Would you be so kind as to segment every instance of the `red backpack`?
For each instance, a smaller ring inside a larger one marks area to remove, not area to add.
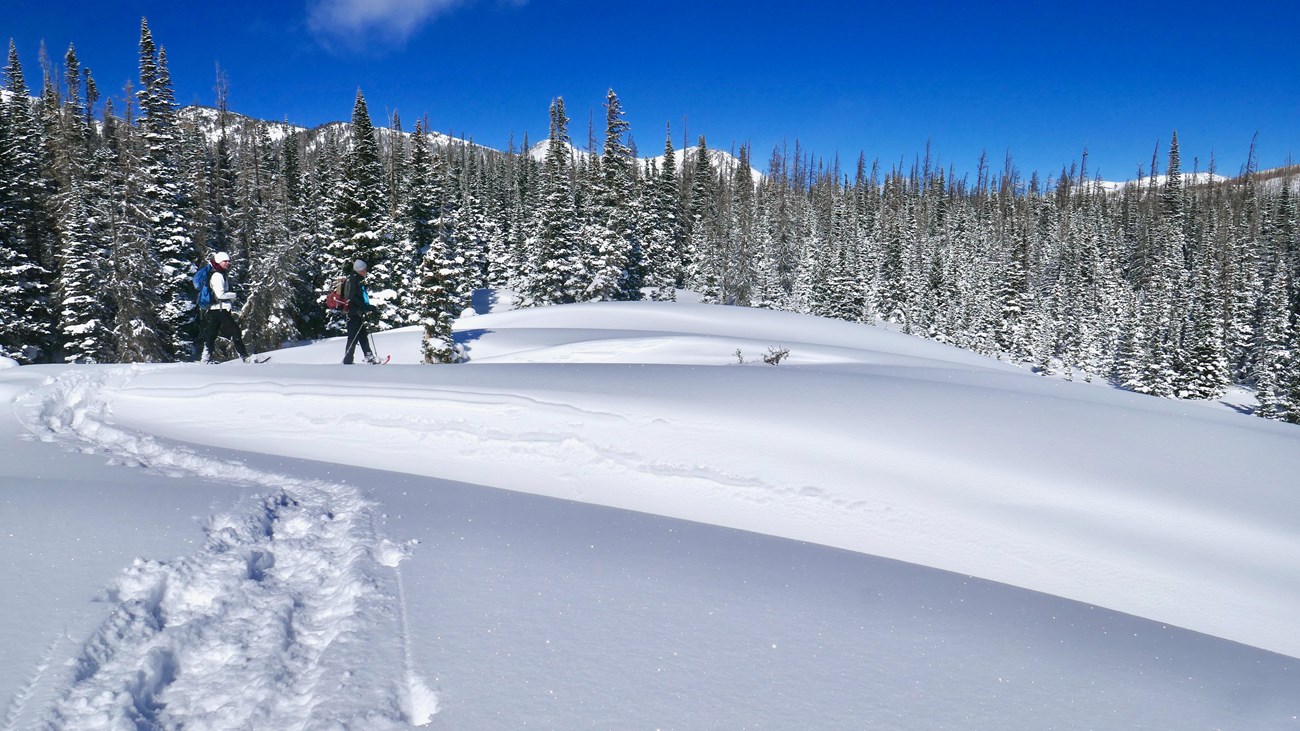
[[[331,310],[348,311],[349,307],[349,303],[344,296],[344,289],[347,278],[341,277],[336,280],[333,286],[326,296],[325,303],[326,307]]]

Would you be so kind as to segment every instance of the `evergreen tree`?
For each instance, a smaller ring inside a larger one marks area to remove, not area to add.
[[[45,245],[52,236],[45,221],[48,188],[41,178],[41,151],[45,142],[33,108],[15,46],[11,39],[4,88],[8,96],[0,100],[0,354],[25,363],[41,360],[49,352],[51,331],[48,297],[52,267],[43,266]]]
[[[465,300],[457,293],[463,286],[456,280],[463,279],[464,272],[463,259],[447,249],[442,240],[435,240],[425,253],[419,270],[420,276],[417,286],[422,315],[420,322],[424,329],[421,345],[421,354],[424,362],[430,364],[459,362],[463,357],[463,348],[455,342],[453,331],[454,322],[461,314]]]
[[[430,153],[428,136],[422,122],[417,122],[411,141],[411,156],[404,164],[407,175],[404,183],[405,189],[400,197],[402,204],[396,224],[398,246],[408,278],[403,282],[403,291],[416,292],[420,273],[420,265],[428,251],[438,238],[438,202],[433,180],[433,161]],[[413,297],[410,306],[403,310],[402,319],[406,322],[419,322],[422,303]]]
[[[614,91],[609,89],[606,102],[606,132],[599,170],[600,176],[595,186],[594,216],[595,220],[593,260],[586,266],[592,277],[586,295],[589,300],[631,300],[640,298],[640,288],[644,279],[640,248],[632,230],[636,215],[631,198],[634,171],[630,150],[624,143],[628,128],[620,103]]]
[[[367,262],[369,269],[367,288],[376,311],[374,324],[382,328],[390,327],[400,321],[397,299],[400,275],[392,242],[392,230],[383,168],[377,134],[372,124],[363,93],[358,89],[351,122],[352,145],[346,154],[335,200],[333,235],[329,255],[334,270],[341,274],[351,271],[352,262],[359,259]]]
[[[585,292],[589,277],[580,253],[575,230],[576,208],[573,192],[570,146],[563,100],[558,98],[552,103],[550,133],[542,172],[541,197],[532,227],[533,231],[530,242],[530,269],[523,294],[527,303],[537,305],[570,303],[579,301]]]
[[[1183,328],[1187,336],[1184,395],[1189,398],[1211,399],[1220,396],[1231,382],[1231,376],[1224,320],[1226,305],[1221,284],[1223,277],[1217,266],[1217,261],[1208,250],[1203,250],[1198,258],[1194,279],[1193,305],[1188,310],[1189,320]]]
[[[97,206],[102,206],[108,197],[103,181],[108,172],[107,158],[91,126],[87,108],[93,104],[95,91],[88,72],[83,75],[74,48],[70,47],[65,58],[67,96],[62,112],[58,147],[67,153],[68,187],[57,197],[56,212],[59,234],[56,290],[61,358],[67,362],[98,363],[113,361],[113,345],[111,329],[112,311],[106,279],[110,252],[107,226]],[[85,96],[79,92],[84,82]]]
[[[688,286],[699,291],[704,302],[718,303],[722,301],[722,263],[720,253],[718,230],[718,198],[716,173],[706,144],[705,137],[701,135],[694,153],[687,221],[688,233],[687,251],[683,261]]]
[[[188,204],[181,192],[176,164],[179,145],[174,95],[164,49],[156,48],[146,20],[142,20],[140,43],[140,86],[137,95],[141,115],[139,123],[142,147],[139,158],[138,183],[139,202],[134,212],[138,217],[137,225],[157,269],[138,271],[142,291],[147,294],[146,306],[154,310],[150,318],[156,324],[159,338],[156,351],[141,353],[147,361],[169,361],[194,356],[193,344],[197,337],[196,311],[191,281],[195,260],[188,222]]]
[[[1288,321],[1287,276],[1284,271],[1275,271],[1268,280],[1265,290],[1258,303],[1260,325],[1258,329],[1252,355],[1252,373],[1259,405],[1256,414],[1269,419],[1284,419],[1289,415],[1288,392],[1294,378],[1289,372],[1295,365],[1290,347],[1292,329]]]
[[[670,301],[676,299],[676,288],[682,283],[682,208],[676,166],[676,156],[669,131],[666,135],[663,162],[653,179],[647,186],[647,194],[651,199],[648,223],[642,241],[646,275],[645,286],[650,287],[652,299]]]

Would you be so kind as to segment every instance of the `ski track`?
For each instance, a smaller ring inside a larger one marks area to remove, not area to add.
[[[15,692],[6,711],[3,731],[15,731],[19,728],[18,723],[25,713],[28,705],[39,687],[46,672],[53,661],[59,646],[66,638],[65,634],[59,633],[46,649],[37,665],[33,674],[25,684]]]
[[[205,545],[195,554],[166,562],[137,558],[105,593],[113,612],[76,655],[65,690],[57,694],[44,722],[49,729],[203,729],[357,727],[380,730],[427,724],[438,709],[437,697],[416,673],[408,636],[399,565],[411,549],[378,536],[376,507],[351,486],[253,470],[238,462],[214,460],[182,446],[114,426],[105,396],[129,384],[138,368],[69,372],[20,398],[20,417],[38,438],[108,455],[110,459],[180,478],[202,478],[258,490],[251,509],[208,516]],[[6,721],[11,728],[49,660],[45,660],[32,683],[11,702]]]

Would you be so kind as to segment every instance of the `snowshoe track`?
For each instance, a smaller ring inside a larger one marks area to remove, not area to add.
[[[357,727],[384,729],[426,724],[437,710],[437,698],[414,672],[406,631],[399,563],[410,551],[378,535],[375,506],[351,486],[258,471],[237,462],[220,462],[185,447],[113,425],[109,403],[112,392],[130,380],[138,368],[113,368],[71,374],[49,382],[21,399],[22,419],[38,438],[109,455],[110,459],[175,476],[206,478],[255,489],[262,497],[244,501],[244,511],[209,516],[204,546],[196,554],[169,561],[135,559],[104,597],[115,605],[110,616],[80,650],[67,685],[47,715],[48,728],[95,728],[184,729]]]

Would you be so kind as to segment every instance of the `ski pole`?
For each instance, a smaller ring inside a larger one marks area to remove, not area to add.
[[[360,334],[360,327],[357,332],[353,337],[349,338],[345,352],[353,351],[356,345],[359,340]]]

